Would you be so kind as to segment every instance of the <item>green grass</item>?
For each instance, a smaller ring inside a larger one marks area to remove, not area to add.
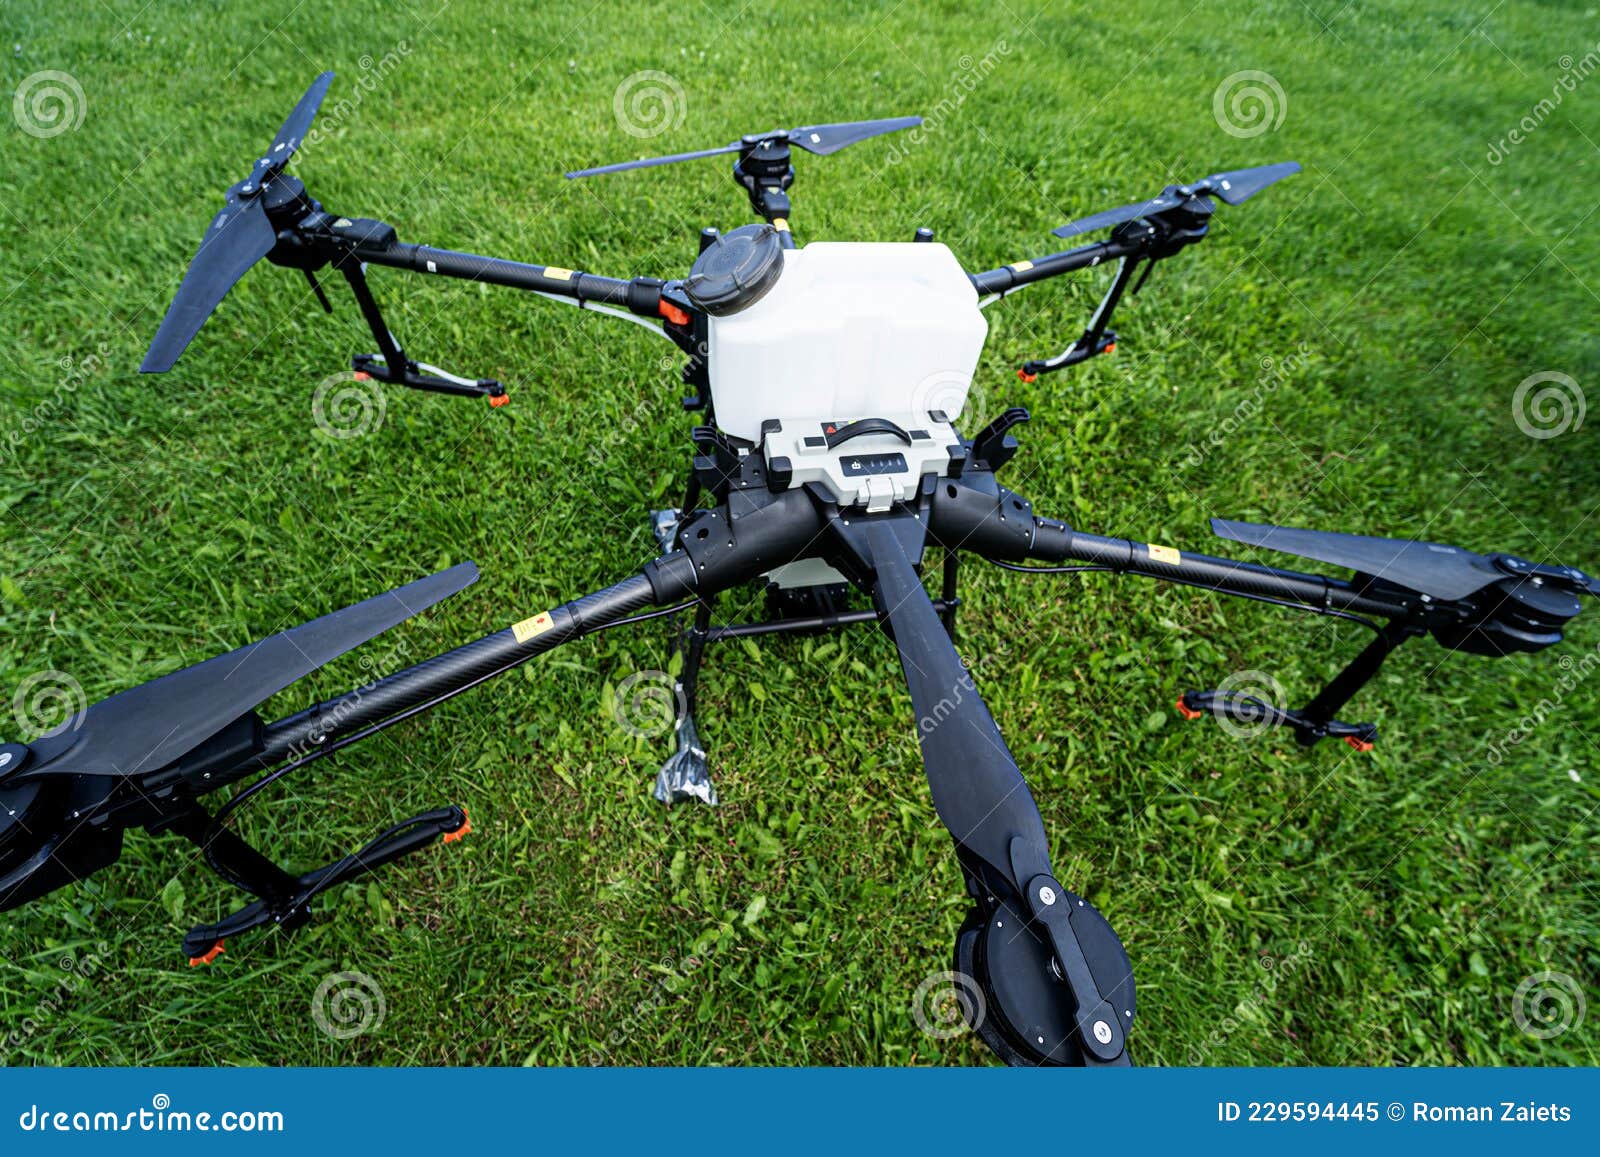
[[[510,408],[392,390],[377,433],[335,441],[312,422],[312,387],[370,345],[346,297],[324,318],[294,274],[264,266],[245,279],[172,374],[143,379],[133,372],[209,216],[319,69],[352,107],[296,168],[329,207],[391,220],[407,239],[624,275],[686,270],[699,227],[748,219],[722,160],[570,185],[564,168],[727,142],[745,129],[942,109],[926,140],[891,164],[888,141],[797,162],[795,228],[803,239],[902,239],[927,224],[973,269],[1049,251],[1052,226],[1189,176],[1292,156],[1306,172],[1219,220],[1206,244],[1163,266],[1120,318],[1117,356],[1024,386],[1011,371],[1074,336],[1103,281],[1035,288],[993,310],[973,419],[1022,403],[1035,416],[1005,481],[1078,527],[1207,550],[1212,514],[1428,538],[1600,566],[1600,482],[1589,428],[1532,440],[1512,420],[1516,384],[1539,370],[1600,383],[1595,330],[1600,119],[1587,89],[1567,99],[1497,166],[1485,154],[1594,46],[1594,22],[1575,6],[1523,3],[1478,12],[1443,3],[978,4],[560,7],[508,3],[172,6],[113,0],[78,9],[14,0],[5,13],[1,97],[41,69],[71,72],[88,101],[82,126],[46,140],[0,124],[0,688],[47,668],[72,673],[94,699],[463,559],[476,559],[484,581],[391,639],[420,657],[635,571],[653,553],[645,512],[681,486],[688,444],[672,350],[632,327],[510,292],[375,275],[377,290],[414,355],[510,383]],[[713,651],[700,718],[724,805],[663,811],[647,793],[664,741],[631,738],[611,719],[611,688],[670,661],[669,630],[655,624],[583,642],[299,775],[244,814],[243,832],[303,870],[401,817],[453,800],[470,808],[476,834],[331,895],[300,934],[238,940],[212,968],[190,971],[176,953],[181,932],[239,902],[180,843],[133,833],[118,867],[0,919],[0,1049],[9,1063],[987,1064],[972,1036],[934,1041],[915,1027],[911,994],[947,961],[963,908],[958,869],[927,797],[891,645],[873,631]],[[1157,1064],[1600,1063],[1600,1015],[1545,1041],[1518,1031],[1512,993],[1530,973],[1559,971],[1600,1000],[1598,711],[1584,683],[1498,765],[1485,755],[1600,637],[1582,618],[1560,650],[1493,663],[1413,644],[1347,712],[1382,725],[1378,750],[1231,742],[1209,725],[1178,726],[1172,700],[1242,669],[1269,670],[1303,698],[1361,643],[1353,628],[1125,578],[1028,578],[969,566],[962,643],[1038,797],[1063,881],[1090,894],[1125,939],[1141,987],[1134,1055]],[[386,995],[381,1028],[337,1042],[310,1015],[318,982],[340,969],[370,974]],[[684,89],[683,124],[644,142],[618,127],[612,95],[627,75],[668,71]],[[1244,140],[1218,128],[1212,93],[1246,68],[1276,76],[1288,103],[1279,128]],[[362,679],[347,660],[270,705],[280,715]],[[360,58],[401,58],[368,92]]]

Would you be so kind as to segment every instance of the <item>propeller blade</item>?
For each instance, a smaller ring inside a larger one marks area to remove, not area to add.
[[[469,561],[254,643],[135,687],[89,706],[57,731],[31,744],[37,762],[22,769],[24,779],[49,774],[125,777],[150,773],[171,764],[272,696],[318,668],[476,581],[479,572]]]
[[[736,142],[728,146],[619,163],[564,173],[567,179],[572,179],[657,166],[730,153],[739,151],[740,144]]]
[[[1066,238],[1114,226],[1182,205],[1186,198],[1172,193],[1164,192],[1145,202],[1128,205],[1089,216],[1054,229],[1053,234],[1059,237]]]
[[[277,238],[259,198],[243,199],[230,192],[227,203],[209,227],[139,369],[141,373],[159,373],[169,370],[236,282],[274,247]]]
[[[1018,836],[1048,865],[1047,838],[1039,811],[1013,757],[942,624],[892,524],[876,522],[866,526],[865,535],[876,571],[874,599],[889,619],[917,719],[918,739],[935,809],[957,843],[987,861],[1001,878],[1014,879],[1010,846]],[[921,525],[911,521],[909,529],[920,535]]]
[[[922,124],[922,118],[915,116],[877,120],[818,125],[784,131],[760,134],[752,134],[752,138],[786,139],[793,145],[819,156],[831,155],[850,145],[869,138]],[[657,166],[737,152],[743,147],[743,141],[737,141],[727,146],[613,164],[565,173],[567,180]]]
[[[1217,173],[1205,178],[1194,187],[1196,192],[1216,196],[1229,205],[1240,204],[1271,185],[1302,170],[1299,162],[1289,161],[1246,169]]]
[[[881,135],[922,125],[921,116],[903,117],[810,126],[789,130],[787,135],[791,144],[815,155],[824,156],[831,155],[850,145]]]
[[[334,72],[328,71],[319,75],[314,81],[281,126],[272,144],[264,155],[264,160],[280,169],[300,146],[334,78]]]
[[[1145,202],[1110,210],[1081,219],[1053,230],[1054,235],[1065,238],[1110,227],[1180,206],[1194,196],[1215,196],[1230,205],[1240,204],[1269,186],[1302,170],[1297,162],[1290,161],[1270,165],[1213,174],[1190,186],[1173,186]]]
[[[141,365],[140,373],[161,373],[170,369],[235,283],[276,245],[276,235],[258,196],[243,197],[236,186],[226,194],[226,204],[210,225]],[[278,130],[276,137],[242,186],[259,185],[283,169],[303,141],[335,75],[329,70],[316,78]]]
[[[1459,600],[1509,576],[1484,556],[1450,545],[1214,519],[1210,522],[1214,533],[1222,538],[1347,568],[1441,600]]]

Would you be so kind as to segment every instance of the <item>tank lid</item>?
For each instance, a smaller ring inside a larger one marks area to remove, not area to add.
[[[695,305],[712,315],[721,316],[739,312],[758,302],[777,281],[783,270],[782,246],[776,229],[768,224],[753,224],[737,228],[712,240],[699,256],[683,284],[684,292]]]

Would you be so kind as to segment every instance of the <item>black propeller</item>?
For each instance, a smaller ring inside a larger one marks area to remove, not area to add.
[[[1299,163],[1290,161],[1247,169],[1217,173],[1192,184],[1169,186],[1161,193],[1147,201],[1106,211],[1083,218],[1053,230],[1055,236],[1066,238],[1110,227],[1177,208],[1195,199],[1215,197],[1230,205],[1238,205],[1276,182],[1301,170]]]
[[[1009,1024],[1009,1037],[981,1019],[973,1026],[1003,1056],[1018,1056],[1025,1063],[1129,1064],[1124,1038],[1134,1013],[1134,982],[1126,951],[1104,917],[1088,902],[1066,890],[1053,876],[1044,826],[1034,798],[911,564],[907,543],[920,543],[924,531],[918,521],[869,521],[861,533],[875,569],[874,598],[892,631],[916,715],[921,755],[937,813],[958,844],[964,865],[979,879],[992,917],[979,932],[970,920],[958,941],[957,958],[977,968],[994,997],[993,1018]],[[985,947],[974,950],[968,939],[974,931]],[[1063,984],[1072,996],[1062,1000]]]
[[[876,136],[917,126],[923,122],[920,116],[816,125],[749,135],[722,147],[626,162],[569,172],[564,175],[570,179],[650,167],[732,153],[751,148],[765,142],[784,142],[818,156],[831,155],[850,145]]]
[[[279,177],[305,137],[334,76],[331,71],[321,74],[304,94],[250,174],[226,191],[224,206],[209,227],[141,365],[140,372],[156,373],[168,371],[234,284],[256,263],[269,254],[276,244],[276,231],[268,216],[269,203],[279,191]]]
[[[179,759],[272,696],[328,662],[473,583],[479,574],[469,561],[254,643],[135,687],[87,707],[56,731],[30,745],[32,758],[15,772],[20,781],[46,775],[136,776],[160,769]]]
[[[1226,539],[1347,568],[1443,601],[1465,599],[1493,583],[1510,578],[1542,578],[1582,592],[1600,595],[1600,582],[1575,568],[1537,564],[1509,555],[1485,556],[1451,545],[1214,519],[1210,522],[1214,533]]]

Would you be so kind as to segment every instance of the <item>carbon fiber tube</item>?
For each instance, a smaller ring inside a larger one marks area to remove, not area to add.
[[[1108,240],[978,273],[968,274],[979,296],[1005,292],[1018,287],[1139,253],[1146,248],[1144,242],[1113,242]]]
[[[1369,596],[1342,580],[1183,551],[1168,547],[1075,531],[1060,524],[1037,518],[1033,556],[1053,562],[1073,560],[1223,593],[1253,595],[1310,606],[1391,618],[1412,616],[1418,608],[1399,598]]]
[[[381,248],[358,248],[357,254],[364,262],[437,275],[548,293],[577,299],[629,306],[632,282],[599,275],[407,243],[393,243]]]
[[[217,777],[218,786],[311,751],[352,732],[547,651],[653,604],[656,598],[649,578],[641,574],[559,606],[550,611],[430,659],[264,727],[264,749],[233,771]]]

